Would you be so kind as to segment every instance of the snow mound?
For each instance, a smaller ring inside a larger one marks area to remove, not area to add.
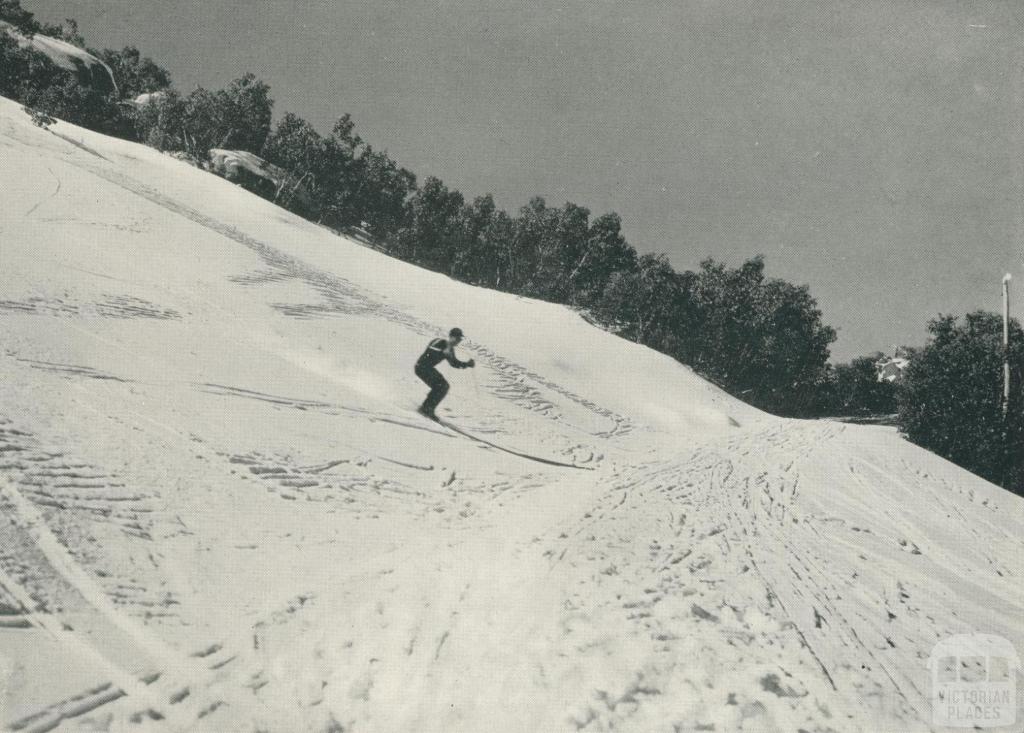
[[[103,92],[115,91],[117,87],[113,72],[107,64],[97,57],[68,42],[36,33],[29,39],[17,31],[10,23],[0,20],[0,31],[12,35],[22,48],[31,48],[44,54],[58,67],[76,74],[80,82]]]
[[[166,91],[160,90],[159,91],[142,93],[136,96],[132,101],[133,104],[139,108],[144,108],[152,104],[156,104],[168,99],[169,95]]]
[[[598,330],[566,308],[467,286],[397,261],[303,221],[224,180],[149,149],[65,125],[38,130],[16,104],[0,99],[0,176],[5,208],[0,246],[0,723],[17,730],[414,731],[933,730],[928,659],[935,644],[956,634],[989,634],[1023,646],[1024,502],[901,439],[891,429],[775,419],[734,400],[671,359]],[[414,414],[425,391],[411,367],[428,340],[456,324],[468,335],[459,352],[478,368],[447,373],[453,388],[440,414],[474,440]]]
[[[268,193],[273,194],[286,188],[289,194],[295,196],[305,205],[312,204],[309,194],[304,186],[286,171],[264,160],[251,152],[219,149],[211,149],[209,153],[211,170],[233,182],[243,185],[257,193],[261,184],[269,186]]]

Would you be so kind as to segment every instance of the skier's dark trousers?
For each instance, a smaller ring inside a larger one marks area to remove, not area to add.
[[[453,328],[449,333],[449,339],[433,339],[417,361],[414,370],[416,375],[430,387],[430,391],[420,408],[418,412],[436,420],[435,410],[447,394],[449,389],[449,384],[436,368],[442,361],[447,361],[455,368],[470,368],[475,366],[475,362],[471,359],[466,362],[461,361],[455,356],[454,347],[461,342],[463,335],[461,329]]]

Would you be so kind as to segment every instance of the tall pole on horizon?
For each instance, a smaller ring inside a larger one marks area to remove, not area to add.
[[[1009,284],[1011,279],[1011,273],[1006,273],[1002,281],[1003,287],[1003,388],[1002,411],[1002,465],[1001,469],[1002,475],[1001,486],[1007,489],[1012,471],[1013,457],[1013,449],[1010,443],[1009,410],[1010,398],[1010,373],[1009,324]]]
[[[1004,421],[1007,417],[1010,399],[1010,361],[1009,338],[1009,284],[1012,277],[1008,272],[1003,279],[1003,368],[1004,376],[1002,410],[1002,414]]]

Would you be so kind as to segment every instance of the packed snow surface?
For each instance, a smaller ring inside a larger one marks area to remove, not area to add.
[[[598,330],[566,308],[463,285],[380,254],[295,217],[223,180],[152,150],[65,125],[36,129],[17,105],[0,99],[0,719],[10,730],[211,731],[933,731],[928,656],[936,643],[954,634],[996,634],[1024,651],[1024,502],[881,428],[773,418],[736,401],[671,359]],[[468,336],[458,353],[477,362],[476,370],[445,370],[453,386],[440,415],[479,442],[414,414],[426,390],[411,369],[427,341],[458,324]]]

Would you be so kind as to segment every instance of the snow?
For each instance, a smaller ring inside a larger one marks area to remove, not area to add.
[[[0,722],[13,730],[268,731],[933,731],[928,660],[935,643],[957,634],[995,634],[1023,650],[1024,501],[902,440],[891,428],[776,419],[736,401],[669,358],[600,331],[563,307],[467,286],[385,256],[289,214],[227,182],[155,151],[62,124],[42,131],[14,104],[0,98],[0,173],[4,194],[0,255]],[[413,413],[426,390],[411,368],[427,341],[456,324],[468,335],[458,351],[478,368],[445,373],[454,386],[439,412],[455,426],[512,451],[592,469],[546,465],[466,438]]]
[[[100,91],[105,92],[115,91],[117,87],[113,72],[107,64],[97,57],[66,41],[37,33],[29,39],[17,31],[10,23],[0,21],[0,31],[12,35],[23,48],[31,48],[44,54],[57,66],[68,71],[75,73],[82,82],[93,86]]]
[[[235,183],[247,175],[267,181],[277,189],[286,186],[291,194],[297,196],[299,200],[308,205],[311,200],[308,192],[300,181],[296,180],[284,170],[264,160],[251,152],[219,149],[210,149],[210,169]]]
[[[159,90],[161,91],[142,93],[136,96],[131,102],[138,107],[142,108],[152,104],[160,102],[167,99],[169,95],[166,91]]]
[[[876,362],[875,365],[878,376],[876,381],[883,382],[898,383],[902,381],[905,373],[910,364],[909,358],[898,357],[886,357]]]

